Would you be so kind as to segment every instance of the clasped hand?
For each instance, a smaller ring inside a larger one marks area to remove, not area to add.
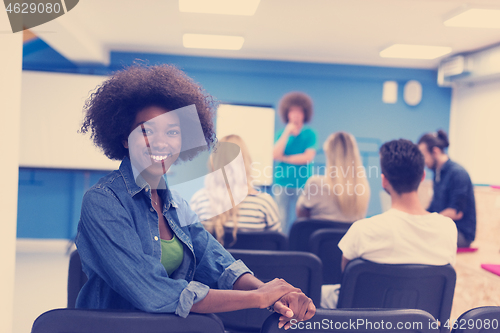
[[[279,319],[279,328],[283,327],[287,330],[291,326],[290,321],[294,319],[298,321],[308,320],[314,316],[316,308],[312,300],[308,297],[298,288],[294,287],[282,279],[274,279],[258,288],[256,292],[262,292],[263,298],[261,305],[262,308],[273,306],[274,310],[282,315]]]

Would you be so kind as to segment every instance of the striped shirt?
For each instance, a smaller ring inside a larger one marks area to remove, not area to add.
[[[268,194],[263,192],[259,192],[255,194],[248,194],[246,198],[238,205],[238,230],[245,231],[266,230],[281,231],[281,224],[279,218],[277,205],[273,198]],[[210,213],[210,208],[209,199],[205,189],[201,189],[195,193],[191,199],[190,204],[191,208],[198,216],[203,225],[209,230],[211,226],[209,218],[214,215]],[[225,224],[225,228],[231,229],[235,226],[231,218]]]

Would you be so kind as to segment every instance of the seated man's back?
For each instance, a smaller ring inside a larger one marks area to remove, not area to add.
[[[412,215],[394,208],[382,214],[358,221],[354,223],[339,243],[339,247],[342,251],[345,258],[349,260],[360,258],[379,263],[394,264],[418,264],[439,265],[454,264],[456,251],[456,226],[452,220],[437,213],[432,213],[421,215]]]
[[[378,263],[389,264],[415,264],[438,265],[454,264],[456,255],[457,243],[457,229],[453,220],[440,214],[427,212],[422,206],[417,192],[420,182],[425,178],[424,165],[424,158],[417,146],[408,140],[401,139],[384,143],[380,149],[380,157],[382,186],[391,197],[391,209],[382,214],[355,222],[338,244],[343,254],[341,267],[343,271],[348,262],[357,258],[361,258]],[[322,289],[322,297],[321,306],[327,308],[335,308],[337,300],[339,285],[331,286],[324,285]]]

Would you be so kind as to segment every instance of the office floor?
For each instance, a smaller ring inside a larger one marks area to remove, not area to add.
[[[476,239],[471,246],[478,248],[477,252],[471,253],[458,253],[455,268],[457,275],[457,280],[451,318],[456,319],[459,315],[467,310],[475,307],[492,305],[500,306],[500,277],[481,268],[481,264],[500,264],[500,190],[492,189],[488,187],[476,187],[475,191],[477,215],[477,226]]]
[[[67,291],[66,292],[69,257],[66,253],[67,251],[68,241],[64,240],[29,240],[21,239],[17,241],[16,258],[15,286],[14,293],[14,318],[13,333],[27,333],[31,331],[32,324],[37,317],[44,312],[53,309],[66,307],[66,303]]]
[[[16,273],[14,310],[14,333],[25,333],[30,332],[33,321],[42,313],[51,309],[66,307],[66,293],[67,273],[69,258],[67,254],[68,242],[63,240],[21,240],[17,241]],[[457,274],[457,281],[451,319],[456,319],[462,313],[469,309],[480,306],[493,305],[500,306],[500,277],[484,270],[479,266],[484,263],[500,264],[500,191],[484,187],[479,187],[475,189],[477,206],[477,240],[471,245],[479,250],[474,253],[462,253],[457,255],[457,261],[455,267]]]

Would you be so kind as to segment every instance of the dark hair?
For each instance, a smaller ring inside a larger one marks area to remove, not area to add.
[[[311,98],[307,94],[300,92],[295,91],[285,94],[281,99],[279,103],[278,112],[280,116],[285,123],[288,123],[288,117],[289,109],[293,106],[297,106],[302,108],[304,113],[304,123],[308,122],[312,119],[313,113],[313,103]]]
[[[91,138],[96,146],[100,148],[109,159],[120,160],[128,156],[128,150],[123,145],[123,141],[127,140],[138,112],[150,106],[157,106],[170,111],[190,105],[195,105],[207,145],[206,147],[200,147],[181,152],[179,160],[190,160],[200,151],[205,150],[216,142],[213,120],[217,104],[212,97],[182,71],[171,65],[146,66],[142,65],[134,65],[116,73],[96,89],[87,100],[84,107],[85,117],[79,133],[91,132]],[[197,123],[198,119],[190,119],[185,115],[179,114],[181,125],[181,132],[191,124]],[[192,137],[182,137],[183,144],[193,147],[189,142]]]
[[[382,145],[380,149],[380,160],[382,172],[394,189],[399,194],[412,192],[417,190],[423,175],[424,169],[424,157],[417,145],[408,140],[402,139],[387,142]]]
[[[432,151],[434,147],[438,147],[442,152],[449,146],[449,142],[447,134],[441,129],[434,133],[428,133],[424,135],[419,139],[418,143],[419,145],[423,143],[425,143],[429,152],[433,152]]]

